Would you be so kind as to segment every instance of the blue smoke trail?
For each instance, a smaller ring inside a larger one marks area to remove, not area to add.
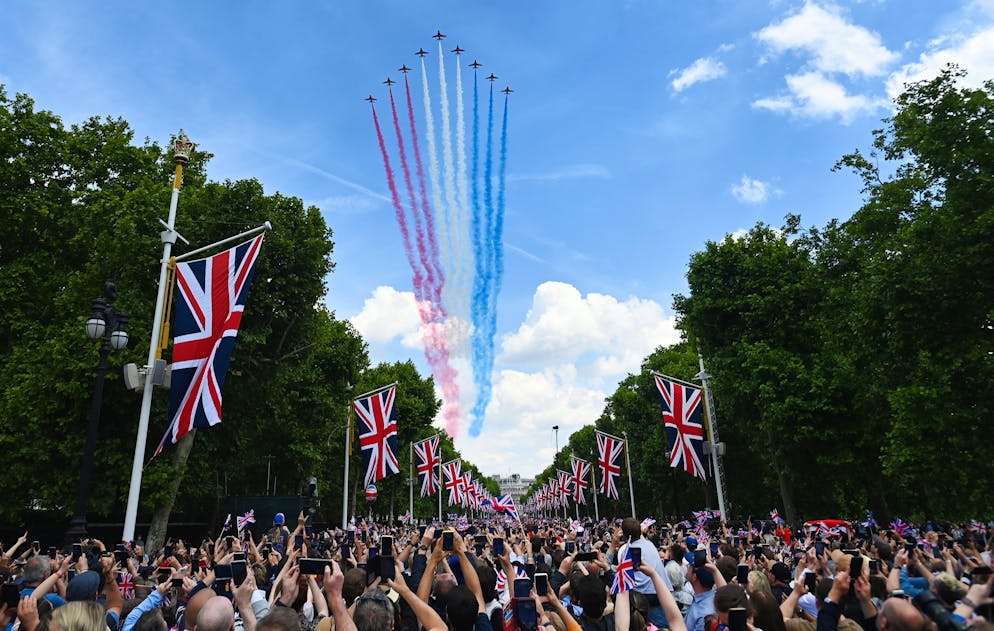
[[[491,397],[491,375],[493,363],[493,332],[490,328],[490,305],[496,300],[493,296],[494,248],[494,231],[495,217],[493,193],[493,83],[491,80],[489,99],[487,142],[484,175],[484,198],[486,214],[479,255],[483,262],[481,280],[479,319],[474,318],[474,325],[479,321],[481,330],[479,335],[474,337],[474,379],[477,385],[477,394],[472,413],[471,436],[477,437],[482,429],[485,413]]]

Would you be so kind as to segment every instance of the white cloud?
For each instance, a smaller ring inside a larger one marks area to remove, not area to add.
[[[386,343],[399,338],[408,348],[418,346],[420,328],[421,324],[413,292],[403,292],[389,286],[379,286],[374,291],[371,297],[367,298],[360,313],[349,319],[366,341],[376,343]]]
[[[851,77],[856,75],[877,76],[884,74],[889,66],[897,60],[897,54],[887,49],[882,43],[879,35],[863,27],[847,21],[838,8],[832,5],[821,6],[813,2],[807,2],[801,10],[778,23],[772,24],[759,31],[755,36],[769,47],[775,55],[788,51],[798,51],[808,55],[813,66],[819,71],[843,73]]]
[[[349,214],[363,214],[374,210],[381,206],[381,202],[367,195],[349,194],[351,195],[332,195],[316,201],[310,202],[325,212],[336,215]]]
[[[889,76],[887,83],[887,93],[892,99],[903,92],[905,84],[933,78],[950,63],[955,63],[968,72],[967,77],[959,82],[961,86],[976,88],[981,87],[984,81],[994,76],[994,26],[988,26],[968,36],[946,36],[930,42],[928,51],[922,53],[917,61],[904,65]]]
[[[716,79],[726,75],[727,70],[724,64],[719,60],[709,57],[704,57],[696,60],[689,66],[679,71],[675,70],[670,73],[676,73],[677,75],[670,84],[676,92],[680,92],[685,89],[695,84]]]
[[[858,114],[872,112],[887,105],[882,99],[875,99],[862,95],[849,94],[843,85],[818,72],[807,73],[786,76],[788,93],[776,97],[759,99],[753,102],[753,107],[781,113],[789,113],[796,116],[820,119],[827,119],[837,116],[843,124],[849,124]]]
[[[521,364],[528,365],[575,361],[593,354],[615,356],[631,350],[642,357],[659,345],[673,343],[679,340],[674,316],[667,317],[659,303],[634,297],[621,301],[610,295],[591,293],[584,296],[571,284],[549,281],[540,285],[535,292],[531,309],[517,331],[505,336],[500,360],[509,365]],[[638,369],[636,364],[630,370]]]
[[[731,189],[732,194],[739,202],[751,204],[758,204],[766,201],[771,194],[772,190],[769,183],[743,175],[739,183],[732,186]]]

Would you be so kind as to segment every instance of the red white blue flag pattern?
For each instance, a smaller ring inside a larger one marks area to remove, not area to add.
[[[622,451],[625,446],[625,441],[612,435],[597,431],[596,435],[598,447],[598,464],[601,473],[600,492],[610,498],[615,500],[619,499],[619,495],[617,483],[621,473],[621,457]]]
[[[396,386],[391,386],[369,396],[354,400],[354,407],[359,423],[359,441],[366,471],[364,481],[366,486],[389,475],[400,473],[396,455],[397,449],[397,424],[395,404],[396,396]]]
[[[167,441],[175,443],[192,429],[209,427],[222,422],[222,391],[235,340],[242,318],[254,269],[264,235],[260,235],[251,240],[205,259],[179,263],[176,267],[176,281],[179,290],[175,308],[174,343],[169,409],[170,426],[155,453],[160,453]]]
[[[420,497],[426,497],[431,496],[438,490],[440,483],[438,471],[440,463],[439,442],[440,438],[438,434],[414,444],[416,459],[416,468],[420,484]]]
[[[703,480],[707,477],[703,463],[702,390],[678,382],[664,376],[654,375],[655,381],[662,400],[663,415],[670,451],[670,466],[674,468],[682,468],[690,474]]]
[[[630,545],[626,545],[624,554],[619,564],[611,586],[611,593],[614,594],[622,593],[634,588],[635,584],[635,570],[630,553]]]

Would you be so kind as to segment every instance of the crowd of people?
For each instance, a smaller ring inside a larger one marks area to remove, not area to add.
[[[110,547],[92,538],[45,554],[40,542],[28,543],[27,532],[0,559],[3,600],[0,611],[4,631],[436,631],[656,631],[922,631],[991,630],[993,569],[987,535],[960,528],[936,529],[905,536],[886,530],[791,531],[782,526],[740,530],[718,520],[690,527],[631,519],[591,521],[495,517],[423,525],[359,521],[348,528],[315,532],[302,512],[292,532],[278,515],[271,530],[257,541],[248,528],[195,543],[169,539],[161,551],[130,542]]]

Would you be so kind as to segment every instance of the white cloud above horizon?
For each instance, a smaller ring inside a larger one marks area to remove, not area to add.
[[[696,84],[720,78],[727,74],[727,69],[721,61],[711,57],[703,57],[696,60],[688,66],[678,70],[674,69],[670,74],[677,74],[671,82],[671,87],[678,93]]]
[[[955,64],[968,72],[967,76],[959,80],[959,86],[977,88],[981,87],[984,81],[994,77],[994,25],[988,24],[969,35],[959,34],[946,36],[930,42],[927,51],[921,53],[918,59],[899,68],[887,78],[886,89],[888,96],[893,99],[903,92],[905,84],[934,78],[950,64]]]
[[[759,204],[768,200],[770,196],[777,193],[773,188],[770,183],[757,179],[752,178],[747,175],[743,174],[739,182],[731,186],[731,192],[734,198],[741,203],[752,204]]]
[[[757,99],[752,105],[756,109],[768,110],[777,113],[783,113],[803,118],[826,119],[837,117],[842,124],[849,124],[860,114],[876,112],[888,104],[884,99],[855,94],[849,94],[844,86],[819,72],[807,72],[807,73],[786,76],[787,92],[776,96]]]
[[[652,300],[630,297],[623,300],[605,294],[589,293],[585,295],[568,283],[547,280],[535,289],[531,307],[523,321],[501,340],[493,376],[493,392],[482,434],[476,439],[467,437],[468,421],[464,421],[456,444],[463,455],[487,473],[536,473],[553,454],[552,424],[561,427],[560,444],[564,444],[571,432],[595,421],[603,410],[604,400],[627,374],[639,371],[642,359],[659,346],[679,342],[675,317],[666,314],[662,306]],[[370,345],[374,362],[381,356],[398,356],[389,347],[397,344],[411,351],[416,364],[424,366],[419,321],[413,294],[387,286],[377,287],[365,301],[361,311],[349,319]],[[459,374],[462,408],[467,410],[475,394],[468,357],[453,356],[452,361]],[[518,449],[522,444],[532,444],[547,431],[549,444],[530,451]]]

